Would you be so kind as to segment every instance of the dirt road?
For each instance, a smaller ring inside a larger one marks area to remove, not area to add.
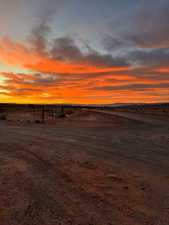
[[[105,122],[101,119],[100,114],[93,112],[94,116],[100,119],[97,121],[81,121],[59,120],[55,125],[11,122],[5,121],[0,123],[0,224],[3,225],[71,225],[169,225],[169,127],[157,126],[111,115],[110,122]]]
[[[169,117],[167,116],[154,115],[150,114],[136,113],[124,112],[120,112],[104,110],[92,110],[90,111],[97,112],[98,112],[110,115],[117,116],[124,118],[130,119],[146,123],[153,125],[163,126],[167,127],[165,126],[169,127]]]

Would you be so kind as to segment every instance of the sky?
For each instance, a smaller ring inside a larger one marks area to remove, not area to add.
[[[169,102],[169,0],[161,0],[82,0],[0,0],[0,102],[23,103],[71,103],[92,104],[131,103],[138,103]]]

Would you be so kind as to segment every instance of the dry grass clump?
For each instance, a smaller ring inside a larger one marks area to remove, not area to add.
[[[7,118],[5,114],[1,114],[3,115],[0,115],[0,120],[7,120]]]

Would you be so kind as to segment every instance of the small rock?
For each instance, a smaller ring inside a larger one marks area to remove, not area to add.
[[[126,190],[128,190],[130,188],[127,186],[122,187]]]
[[[113,179],[113,180],[121,182],[124,180],[118,176],[114,174],[111,174],[106,177],[112,179]]]

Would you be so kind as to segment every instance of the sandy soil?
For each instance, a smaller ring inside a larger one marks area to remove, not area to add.
[[[162,126],[115,116],[102,114],[95,112],[83,112],[71,118],[59,120],[54,124],[40,124],[0,121],[0,225],[85,225],[169,225],[169,125]]]

